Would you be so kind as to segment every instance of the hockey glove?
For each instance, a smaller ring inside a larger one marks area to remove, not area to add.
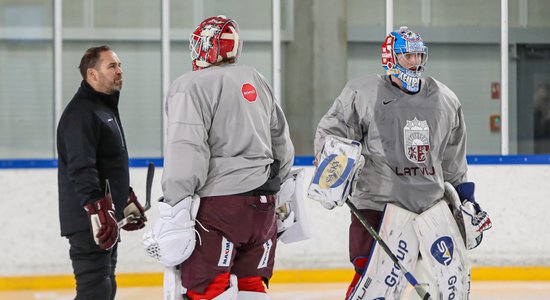
[[[139,202],[132,188],[130,186],[130,190],[126,206],[123,211],[124,214],[124,218],[128,218],[128,223],[121,228],[127,231],[134,231],[140,229],[144,227],[147,220],[143,206]]]
[[[491,228],[492,224],[487,212],[481,209],[480,205],[476,202],[474,197],[475,185],[473,182],[465,182],[458,185],[454,188],[449,183],[445,183],[446,187],[446,193],[447,195],[449,190],[456,190],[456,193],[451,203],[453,207],[453,213],[463,236],[467,249],[472,249],[478,246],[481,242],[483,238],[483,232]]]
[[[143,245],[148,255],[156,259],[166,267],[171,267],[179,265],[191,255],[194,249],[196,240],[194,226],[200,203],[200,198],[196,195],[192,195],[182,200],[173,207],[163,201],[163,197],[158,202],[159,214],[159,218],[156,222],[152,231],[146,232],[143,236]]]
[[[108,250],[114,246],[118,240],[119,234],[118,226],[115,214],[115,209],[112,200],[111,195],[107,194],[106,196],[92,203],[85,204],[84,208],[89,218],[91,226],[93,238],[102,250]]]

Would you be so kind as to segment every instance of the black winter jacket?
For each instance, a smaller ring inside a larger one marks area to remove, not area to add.
[[[128,152],[118,110],[119,92],[109,95],[97,92],[85,81],[82,81],[81,86],[63,112],[57,127],[59,213],[61,231],[61,235],[65,236],[75,232],[89,230],[89,221],[83,206],[88,203],[98,200],[105,195],[105,183],[108,178],[117,218],[122,219],[123,209],[127,201],[129,190]]]

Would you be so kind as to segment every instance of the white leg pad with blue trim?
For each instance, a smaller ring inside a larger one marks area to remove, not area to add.
[[[367,266],[359,282],[358,282],[348,300],[375,299],[396,300],[401,299],[401,295],[408,283],[403,273],[394,263],[384,250],[375,241],[375,245],[370,255]],[[417,237],[412,225],[412,223],[417,214],[398,207],[392,204],[387,204],[385,210],[379,233],[380,236],[395,256],[400,260],[402,265],[408,270],[412,270],[416,264],[419,252],[419,245]]]
[[[420,243],[420,250],[426,269],[432,272],[431,276],[435,281],[435,286],[430,286],[429,292],[436,300],[443,299],[465,300],[469,299],[470,285],[470,263],[466,253],[465,245],[455,220],[446,202],[440,200],[438,203],[418,216],[413,223],[416,232]]]

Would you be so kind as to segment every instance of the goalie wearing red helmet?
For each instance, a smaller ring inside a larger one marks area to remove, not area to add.
[[[148,253],[159,260],[166,267],[178,267],[181,273],[181,283],[186,290],[186,299],[268,299],[264,285],[272,276],[277,235],[275,199],[281,183],[290,173],[294,156],[294,150],[285,116],[264,77],[250,66],[236,64],[242,44],[236,22],[222,15],[205,19],[190,35],[190,47],[193,71],[185,73],[172,83],[166,101],[167,127],[162,184],[164,198],[159,202],[160,218],[156,221],[154,230],[144,236],[144,244]],[[171,299],[181,297],[168,290]],[[180,278],[176,276],[173,280],[177,285]]]
[[[235,21],[220,15],[215,17],[208,18],[199,25],[190,36],[190,43],[189,47],[191,52],[192,64],[194,71],[202,69],[221,62],[230,63],[236,62],[242,47],[242,43],[238,31],[238,26]]]

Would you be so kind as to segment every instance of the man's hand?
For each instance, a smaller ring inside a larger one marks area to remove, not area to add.
[[[147,220],[144,209],[138,200],[132,188],[130,186],[129,198],[128,196],[127,204],[123,211],[124,215],[124,219],[129,217],[129,222],[121,228],[127,231],[131,231],[138,230],[144,227]]]
[[[107,194],[106,196],[92,203],[89,203],[84,206],[85,211],[86,211],[90,221],[93,237],[95,241],[103,250],[107,250],[113,247],[118,240],[119,232],[115,214],[115,209],[112,200],[111,195]]]

